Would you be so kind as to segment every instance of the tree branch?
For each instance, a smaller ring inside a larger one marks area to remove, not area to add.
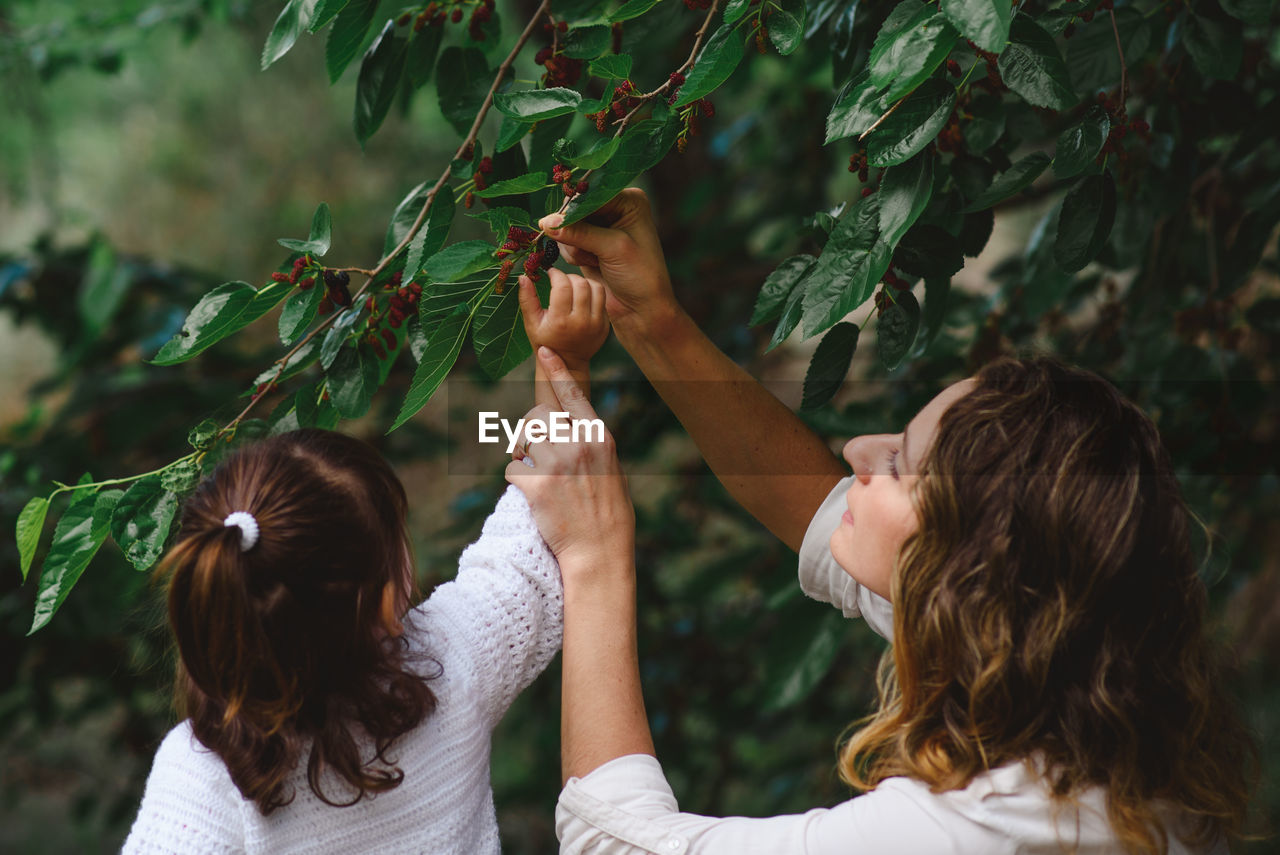
[[[1127,80],[1127,67],[1122,48],[1114,8],[1109,10],[1110,19],[1121,65],[1121,84],[1120,89],[1121,105],[1122,109],[1125,107],[1128,89]]]

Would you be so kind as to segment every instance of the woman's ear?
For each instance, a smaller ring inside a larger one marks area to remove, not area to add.
[[[400,637],[404,631],[400,618],[400,605],[401,595],[398,586],[393,582],[387,582],[383,588],[380,607],[380,614],[383,626],[390,637]]]

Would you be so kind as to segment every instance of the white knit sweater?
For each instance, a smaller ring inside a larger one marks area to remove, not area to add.
[[[161,853],[348,853],[401,852],[481,855],[500,852],[489,770],[491,732],[518,693],[534,680],[559,650],[562,636],[562,589],[558,566],[539,534],[526,499],[516,487],[509,487],[484,525],[480,538],[462,553],[457,579],[442,585],[404,621],[412,653],[426,653],[442,666],[444,674],[430,684],[438,699],[438,709],[394,744],[390,756],[404,773],[404,781],[394,789],[341,809],[321,802],[307,785],[305,756],[293,776],[294,802],[264,818],[237,790],[220,758],[197,743],[186,720],[173,729],[158,749],[139,812],[123,851],[129,855]],[[324,791],[341,801],[343,791],[336,783]]]

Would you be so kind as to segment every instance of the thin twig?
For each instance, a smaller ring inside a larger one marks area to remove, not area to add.
[[[1110,18],[1121,65],[1121,107],[1124,108],[1126,103],[1128,87],[1127,86],[1127,67],[1122,48],[1114,8],[1109,10]]]
[[[891,114],[897,110],[905,100],[912,94],[909,92],[901,98],[894,104],[865,131],[859,135],[858,140],[860,142],[869,134],[882,124]]]

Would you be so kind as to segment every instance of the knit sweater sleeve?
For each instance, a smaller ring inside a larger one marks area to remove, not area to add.
[[[146,786],[139,812],[122,850],[122,855],[237,855],[245,852],[239,804],[242,800],[220,759],[197,742],[192,734],[188,723],[184,721],[168,733],[158,749]]]
[[[517,695],[544,670],[561,646],[563,625],[563,595],[559,568],[554,556],[541,537],[524,493],[510,485],[484,524],[480,537],[461,554],[457,578],[438,587],[424,607],[451,623],[469,651],[480,708],[490,727],[495,726]]]

